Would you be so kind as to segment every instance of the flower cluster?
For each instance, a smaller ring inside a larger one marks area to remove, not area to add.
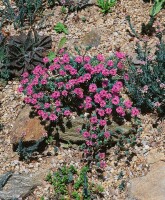
[[[22,75],[23,79],[19,88],[19,91],[24,93],[26,96],[24,100],[34,108],[39,116],[44,120],[49,120],[57,124],[61,121],[64,117],[70,119],[73,113],[77,112],[78,115],[83,115],[87,112],[87,122],[84,128],[80,132],[86,139],[84,146],[86,156],[92,153],[92,149],[97,148],[107,143],[111,136],[111,134],[107,129],[107,124],[111,119],[112,116],[118,116],[122,118],[128,115],[135,117],[139,115],[139,109],[132,107],[132,103],[129,99],[124,100],[121,96],[121,92],[124,86],[123,81],[128,75],[123,73],[125,66],[125,54],[120,52],[116,52],[116,55],[106,60],[103,55],[100,54],[92,58],[88,56],[79,56],[73,57],[66,53],[60,56],[55,58],[53,62],[48,66],[48,59],[44,57],[45,66],[37,65],[30,75],[26,72]],[[99,157],[103,162],[103,154],[99,153]]]

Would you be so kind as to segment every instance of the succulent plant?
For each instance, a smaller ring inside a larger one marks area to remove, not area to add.
[[[18,36],[12,36],[7,45],[7,56],[9,60],[10,63],[8,67],[10,71],[11,75],[11,77],[19,76],[25,71],[30,71],[37,65],[42,63],[42,60],[43,54],[46,50],[51,48],[52,41],[50,36],[42,36],[38,35],[36,31],[34,31],[30,30],[27,35],[23,33],[22,33]]]

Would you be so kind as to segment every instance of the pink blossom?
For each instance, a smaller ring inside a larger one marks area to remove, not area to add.
[[[106,102],[103,100],[101,101],[100,102],[100,107],[105,107],[106,106]]]
[[[85,56],[84,59],[85,62],[88,62],[92,59],[88,56]]]
[[[101,126],[105,126],[107,124],[106,120],[100,120],[99,122]]]
[[[94,100],[96,103],[100,103],[101,99],[102,100],[99,94],[95,94],[94,96]]]
[[[100,159],[104,159],[105,157],[105,153],[99,153],[99,157]]]
[[[57,107],[61,106],[61,102],[58,100],[55,101],[55,106]]]
[[[33,98],[32,97],[31,102],[34,106],[37,102],[37,100]]]
[[[114,84],[111,90],[112,93],[119,93],[120,91],[120,87],[118,85]]]
[[[92,108],[92,104],[91,103],[87,103],[85,106],[86,109],[88,109]]]
[[[125,53],[121,52],[116,52],[115,54],[117,58],[122,59],[126,57]]]
[[[56,68],[55,67],[54,65],[50,65],[49,68],[50,71],[52,71]]]
[[[113,76],[115,76],[117,74],[117,70],[115,69],[111,69],[110,71],[109,69],[109,74]]]
[[[141,74],[142,72],[143,74],[143,70],[140,68],[138,68],[137,71],[137,73]]]
[[[55,63],[58,63],[60,61],[59,57],[57,57],[53,59],[54,64]]]
[[[24,78],[26,79],[21,80],[21,84],[25,84],[29,82],[28,78]]]
[[[64,116],[70,116],[71,112],[69,110],[65,110],[64,112]]]
[[[143,88],[143,93],[147,93],[148,89],[148,86],[146,84]]]
[[[65,86],[66,89],[68,90],[72,88],[72,84],[67,83]]]
[[[19,86],[17,90],[19,93],[23,92],[23,87],[21,86]]]
[[[117,66],[119,69],[123,69],[124,68],[124,64],[121,62],[120,61],[117,65]]]
[[[90,133],[86,131],[84,133],[83,131],[83,136],[86,138],[90,137]]]
[[[42,79],[41,82],[42,85],[46,85],[47,84],[47,80],[46,79]]]
[[[118,96],[114,96],[116,97],[112,98],[112,104],[117,105],[119,104],[120,100]]]
[[[131,112],[131,116],[134,117],[134,116],[138,116],[140,113],[138,109],[134,107],[135,108],[132,108]]]
[[[27,97],[24,98],[25,103],[29,104],[31,102],[31,98]]]
[[[105,168],[106,166],[106,162],[101,160],[100,162],[100,166],[101,168]]]
[[[126,72],[126,74],[124,74],[124,78],[127,82],[129,80],[129,76]]]
[[[80,63],[84,62],[83,61],[83,57],[82,56],[78,56],[75,58],[75,62]]]
[[[84,79],[89,80],[91,79],[91,75],[88,73],[87,72],[84,76]]]
[[[26,78],[30,75],[29,74],[28,72],[24,72],[21,76],[24,78]]]
[[[55,70],[60,69],[60,65],[58,64],[54,64],[54,69],[57,69]]]
[[[62,59],[63,63],[69,63],[70,59],[68,54],[64,54]]]
[[[113,96],[109,93],[107,93],[106,98],[109,99]]]
[[[49,117],[50,121],[54,121],[58,118],[57,117],[56,115],[52,113],[52,115],[51,113]]]
[[[84,67],[87,71],[91,71],[92,67],[89,63],[88,63],[84,65]]]
[[[107,91],[105,90],[101,90],[100,93],[99,93],[102,98],[106,97],[107,95]]]
[[[110,68],[111,67],[114,65],[114,62],[111,60],[108,60],[107,64]]]
[[[107,140],[110,136],[110,132],[106,131],[105,133],[104,131],[104,136]]]
[[[59,73],[59,75],[64,76],[66,75],[66,72],[62,70],[60,70]]]
[[[72,68],[72,66],[68,64],[69,65],[65,65],[64,68],[66,70],[71,70]]]
[[[93,145],[92,141],[87,140],[86,143],[87,146],[92,146]]]
[[[108,113],[108,115],[112,113],[112,109],[110,108],[106,108],[105,111],[107,115]]]
[[[102,87],[107,87],[108,85],[108,80],[103,80],[102,83]]]
[[[129,100],[126,100],[124,103],[125,107],[127,108],[131,108],[133,103]]]
[[[50,107],[50,103],[45,103],[44,105],[44,109],[45,107],[46,109]]]
[[[97,123],[98,119],[97,121],[97,117],[94,116],[90,118],[90,122],[93,124]]]
[[[44,112],[42,114],[42,119],[45,120],[48,118],[48,114]]]
[[[156,107],[160,107],[161,103],[157,102],[155,102],[154,105]]]
[[[71,69],[70,70],[70,74],[72,75],[76,75],[77,74],[77,70],[73,68]]]
[[[97,57],[98,60],[100,61],[104,61],[105,59],[105,58],[102,54],[98,54]]]
[[[124,116],[125,116],[125,112],[123,108],[120,106],[116,108],[116,111],[119,115]]]
[[[97,139],[97,135],[95,134],[93,134],[92,133],[91,138]]]
[[[43,58],[43,61],[45,64],[49,62],[49,58],[48,57],[44,57],[46,58]]]
[[[92,100],[93,99],[89,96],[87,96],[85,100],[86,102],[90,103]]]
[[[52,98],[56,99],[60,97],[60,92],[58,91],[54,91],[51,96]]]
[[[62,93],[62,95],[66,97],[68,94],[69,93],[65,90],[63,90]]]
[[[109,70],[107,69],[103,69],[102,71],[102,75],[105,76],[109,76]]]
[[[98,111],[97,111],[100,116],[104,116],[105,115],[105,111],[102,109],[98,109]]]
[[[97,88],[96,84],[90,84],[89,87],[89,92],[96,92]]]
[[[44,132],[42,133],[43,137],[48,137],[48,136],[47,132]]]

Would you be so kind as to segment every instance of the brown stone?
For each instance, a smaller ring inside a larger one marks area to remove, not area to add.
[[[133,199],[142,200],[164,200],[165,198],[165,163],[161,161],[156,163],[151,166],[150,171],[146,176],[135,178],[130,181],[130,185],[128,189],[128,193],[129,192],[127,200],[135,200]]]
[[[43,135],[43,134],[45,131],[44,127],[42,126],[40,122],[41,122],[39,118],[38,117],[30,118],[29,115],[31,110],[29,106],[25,106],[21,111],[18,116],[13,127],[11,134],[11,143],[13,144],[18,143],[23,134],[24,136],[24,141],[34,141],[39,139],[44,136]]]

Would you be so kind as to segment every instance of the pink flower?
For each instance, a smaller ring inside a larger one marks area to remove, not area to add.
[[[160,107],[161,103],[157,102],[155,102],[154,105],[156,107]]]
[[[66,72],[62,70],[60,70],[59,73],[59,75],[64,76],[66,75]]]
[[[95,134],[93,134],[92,133],[91,138],[97,139],[97,135]]]
[[[62,93],[63,96],[67,96],[68,94],[69,93],[65,90],[63,90]]]
[[[56,99],[60,97],[60,92],[58,91],[54,91],[51,96],[52,98]]]
[[[120,87],[119,86],[115,84],[115,86],[114,84],[111,90],[112,93],[119,93],[120,91]]]
[[[119,104],[120,100],[118,96],[114,96],[116,97],[112,98],[112,104],[117,105]]]
[[[17,90],[17,91],[21,93],[22,91],[23,93],[23,87],[21,86],[19,86]]]
[[[107,124],[106,121],[107,120],[100,120],[100,122],[99,122],[101,126],[105,126]]]
[[[24,98],[25,103],[29,104],[31,102],[31,98],[27,97]]]
[[[107,87],[108,85],[108,80],[103,80],[102,83],[102,87]]]
[[[52,71],[56,68],[55,67],[54,65],[50,65],[49,68],[50,71]]]
[[[124,65],[122,62],[119,62],[117,65],[117,66],[119,69],[123,69]]]
[[[134,107],[135,108],[132,108],[131,112],[131,116],[134,117],[134,116],[138,116],[140,113],[138,109]]]
[[[46,85],[47,84],[47,80],[46,79],[42,79],[41,82],[42,85]]]
[[[43,137],[47,137],[48,136],[47,132],[44,132],[42,133]]]
[[[45,107],[46,109],[50,107],[50,103],[45,103],[44,105],[44,109]]]
[[[88,104],[89,103],[92,101],[92,98],[89,96],[87,96],[85,100]]]
[[[105,59],[105,58],[102,54],[98,54],[97,57],[98,60],[100,61],[104,61]]]
[[[93,124],[97,123],[98,119],[97,121],[97,117],[94,116],[90,118],[90,122]]]
[[[129,75],[128,74],[124,74],[124,78],[127,82],[129,79]]]
[[[100,100],[100,107],[105,107],[106,106],[106,102],[102,100],[101,102]]]
[[[21,76],[24,78],[26,78],[30,75],[29,74],[28,72],[24,72]]]
[[[90,137],[90,133],[86,131],[84,133],[83,131],[83,136],[86,138]]]
[[[83,61],[83,57],[82,56],[78,56],[75,58],[75,62],[80,63],[84,62]]]
[[[56,115],[52,113],[52,115],[51,113],[49,117],[50,121],[54,121],[58,118],[57,117]]]
[[[110,108],[106,108],[105,111],[107,115],[108,113],[108,115],[112,113],[112,109]]]
[[[69,110],[65,110],[64,112],[64,116],[70,116],[71,112]]]
[[[105,115],[105,111],[102,109],[98,109],[98,113],[100,116],[104,116]]]
[[[115,76],[117,74],[117,70],[115,69],[111,69],[110,71],[109,69],[109,74],[113,76]]]
[[[88,109],[92,108],[92,104],[91,103],[87,103],[85,106],[86,109]]]
[[[92,59],[88,56],[85,56],[84,59],[85,62],[88,62]]]
[[[45,120],[48,118],[48,114],[44,112],[42,114],[42,119]]]
[[[125,112],[123,108],[120,106],[116,108],[116,111],[119,115],[124,116],[125,116]]]
[[[122,59],[126,57],[125,53],[120,52],[116,52],[115,54],[117,58]]]
[[[44,57],[46,58],[43,58],[43,61],[45,64],[49,62],[49,58],[48,57]]]
[[[109,70],[107,69],[103,69],[102,71],[102,75],[105,76],[109,76]]]
[[[114,65],[114,62],[111,60],[108,60],[107,64],[110,68],[111,67]]]
[[[107,140],[110,136],[110,132],[106,131],[104,134],[104,136]]]
[[[96,84],[90,84],[89,88],[89,92],[96,92],[97,88]]]
[[[99,93],[102,98],[106,97],[107,95],[107,91],[105,90],[101,90],[100,93]]]
[[[126,100],[124,103],[125,107],[127,108],[131,108],[133,103],[129,100]]]
[[[99,157],[100,159],[104,159],[105,157],[105,153],[99,153]]]
[[[61,60],[57,57],[53,59],[54,64],[55,63],[57,63]]]
[[[88,73],[87,72],[84,76],[84,79],[89,80],[91,79],[91,75]]]
[[[148,89],[148,86],[146,84],[143,88],[143,92],[142,90],[143,93],[147,93]]]
[[[102,100],[99,94],[95,94],[94,96],[94,100],[96,103],[100,103],[101,99]]]
[[[106,96],[107,99],[110,99],[112,96],[109,92]]]
[[[86,145],[88,146],[92,146],[93,145],[92,141],[88,141],[90,140],[86,141]]]
[[[100,162],[100,166],[101,168],[105,168],[106,166],[106,162],[101,160]]]
[[[61,106],[61,102],[58,100],[55,101],[55,106],[57,107]]]

